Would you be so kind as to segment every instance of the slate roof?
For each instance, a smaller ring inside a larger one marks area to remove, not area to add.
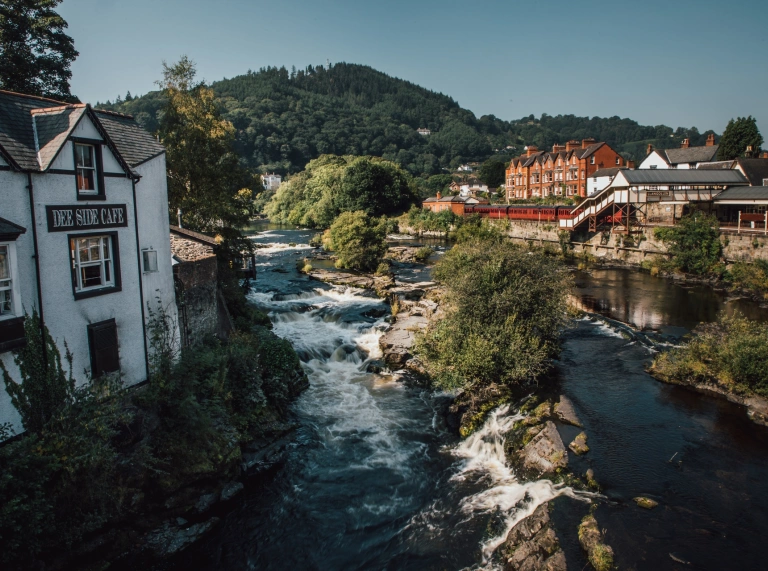
[[[609,177],[613,177],[619,172],[623,170],[627,170],[627,167],[613,167],[611,168],[607,168],[599,169],[592,174],[589,178]]]
[[[751,186],[763,186],[766,179],[768,179],[768,159],[754,158],[739,158],[736,161],[741,170],[748,180]]]
[[[715,200],[716,202],[730,200],[742,200],[746,201],[755,200],[768,200],[768,186],[743,186],[727,189],[719,194],[718,194]]]
[[[11,166],[19,170],[40,172],[48,169],[72,131],[84,114],[88,114],[105,139],[106,144],[116,153],[117,159],[127,171],[163,153],[165,149],[130,116],[104,111],[94,111],[86,104],[68,104],[50,99],[0,90],[0,154],[7,159]]]
[[[685,148],[665,149],[668,164],[678,164],[691,163],[710,162],[716,159],[717,153],[719,146],[716,145],[712,146],[700,146]]]
[[[26,233],[26,228],[13,223],[3,218],[0,218],[0,239],[10,239],[14,240],[21,234]]]
[[[212,237],[202,233],[186,229],[173,225],[169,225],[170,231],[173,234],[177,234],[205,244],[207,244],[213,247],[217,246],[216,239]]]
[[[727,161],[716,161],[712,162],[702,163],[697,166],[697,169],[704,170],[726,170],[734,168],[736,162],[733,160],[729,160]]]
[[[661,184],[686,185],[743,185],[748,183],[739,171],[733,170],[666,169],[638,169],[636,170],[625,170],[620,173],[630,184],[650,184],[654,185]]]
[[[94,110],[95,115],[122,156],[131,167],[135,167],[165,152],[164,147],[149,133],[140,126],[131,116],[102,110]]]

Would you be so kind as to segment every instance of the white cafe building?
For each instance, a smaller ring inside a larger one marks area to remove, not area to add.
[[[79,384],[91,377],[118,371],[125,385],[140,383],[148,378],[147,321],[159,302],[175,319],[176,312],[169,235],[165,157],[164,148],[129,116],[96,110],[85,104],[72,104],[0,90],[0,359],[16,381],[21,380],[11,352],[25,343],[23,321],[36,309],[63,355],[65,342],[74,356],[73,372]],[[23,428],[3,384],[0,382],[0,423],[10,422],[18,433]]]

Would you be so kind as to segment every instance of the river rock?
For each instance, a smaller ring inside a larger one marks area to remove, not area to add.
[[[225,485],[221,492],[221,501],[227,501],[233,498],[238,494],[244,489],[244,484],[240,482],[231,482]]]
[[[583,426],[575,411],[572,401],[565,396],[561,394],[559,402],[555,405],[554,410],[555,414],[562,422],[579,427],[583,427]]]
[[[416,253],[421,249],[420,247],[406,246],[394,246],[389,248],[385,258],[402,262],[412,263],[419,262],[416,258]]]
[[[590,450],[586,443],[587,441],[587,437],[586,433],[582,431],[581,433],[577,435],[574,439],[569,445],[569,447],[575,454],[580,455],[586,454]]]
[[[322,269],[312,269],[307,275],[313,279],[336,285],[374,290],[378,292],[382,292],[394,286],[394,279],[391,275],[375,276],[347,272]]]
[[[532,469],[542,474],[554,473],[557,469],[566,467],[568,462],[566,449],[560,436],[553,422],[547,421],[543,427],[520,452],[520,457],[526,469]]]
[[[403,313],[398,315],[397,319],[379,339],[379,344],[382,350],[384,360],[390,367],[397,368],[403,367],[413,356],[411,352],[415,342],[416,333],[426,328],[428,321],[426,317],[422,316],[417,316]]]
[[[658,506],[658,502],[652,499],[645,497],[640,496],[632,499],[639,507],[650,510]]]
[[[505,571],[566,571],[567,567],[564,553],[560,548],[558,538],[550,524],[548,504],[544,503],[538,506],[531,515],[523,519],[511,529],[501,549]]]
[[[160,528],[148,534],[146,541],[147,547],[157,555],[161,557],[167,557],[181,551],[204,535],[214,527],[218,522],[219,518],[214,517],[207,521],[195,524],[188,527],[180,527],[176,523],[167,522]]]
[[[611,547],[603,543],[603,536],[594,515],[588,514],[582,521],[579,527],[578,534],[579,541],[595,571],[608,571],[613,568],[613,551]]]
[[[199,513],[203,513],[207,511],[217,502],[218,498],[217,493],[210,493],[208,494],[204,494],[200,496],[195,506],[196,511]]]

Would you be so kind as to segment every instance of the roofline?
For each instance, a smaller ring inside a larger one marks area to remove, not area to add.
[[[0,143],[0,154],[9,164],[14,170],[19,171],[24,171],[20,166],[13,158],[5,149]]]
[[[202,233],[190,230],[173,225],[169,225],[169,229],[171,233],[175,233],[197,241],[214,247],[218,246],[215,239]]]
[[[120,117],[129,119],[134,120],[134,116],[132,115],[118,112],[104,109],[97,109],[93,108],[95,113],[102,113],[108,115]]]
[[[31,109],[30,112],[33,116],[42,114],[53,113],[58,113],[64,110],[71,109],[81,108],[85,108],[87,104],[66,104],[56,107],[51,107]]]
[[[20,97],[42,101],[57,103],[61,105],[71,105],[68,103],[63,101],[45,97],[28,94],[21,93],[13,91],[0,89],[0,94],[7,94]],[[73,105],[84,105],[82,104],[71,104]]]
[[[163,150],[137,163],[131,168],[134,168],[140,166],[162,155],[167,153],[167,149],[163,149]]]

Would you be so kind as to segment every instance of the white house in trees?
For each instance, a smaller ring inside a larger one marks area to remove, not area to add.
[[[719,146],[715,144],[714,134],[709,134],[705,146],[690,146],[689,138],[684,140],[680,148],[670,149],[655,149],[649,143],[646,158],[639,164],[638,169],[695,169],[701,164],[716,161]]]
[[[150,317],[148,307],[157,308],[159,302],[175,321],[176,310],[170,248],[164,148],[129,116],[96,110],[85,104],[70,104],[0,90],[0,358],[15,380],[20,379],[11,351],[25,344],[23,322],[35,309],[63,354],[65,341],[74,356],[73,373],[80,384],[89,377],[119,371],[126,386],[142,382],[148,377],[147,321]],[[3,386],[0,390],[0,422],[11,422],[15,430],[21,430],[20,419]]]

